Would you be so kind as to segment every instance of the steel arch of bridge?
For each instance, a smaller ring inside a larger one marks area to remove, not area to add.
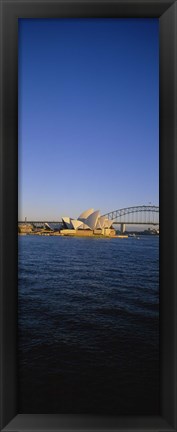
[[[114,223],[121,224],[141,224],[158,225],[159,223],[159,206],[154,206],[150,205],[148,206],[142,205],[144,206],[137,206],[124,208],[112,211],[104,215],[105,216],[110,220],[114,220]]]

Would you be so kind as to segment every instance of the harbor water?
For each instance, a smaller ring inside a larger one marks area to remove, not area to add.
[[[27,235],[19,237],[18,321],[19,413],[80,413],[114,415],[157,415],[159,411],[159,237],[152,235],[133,237],[126,239],[110,238],[77,238]]]

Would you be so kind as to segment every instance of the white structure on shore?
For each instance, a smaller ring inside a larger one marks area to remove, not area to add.
[[[100,211],[96,211],[95,212],[93,208],[91,208],[81,213],[81,215],[77,218],[79,219],[73,219],[69,217],[63,217],[62,220],[64,228],[64,229],[75,230],[93,230],[91,231],[97,230],[101,230],[110,229],[113,223],[113,220],[110,220],[105,217],[100,215]]]

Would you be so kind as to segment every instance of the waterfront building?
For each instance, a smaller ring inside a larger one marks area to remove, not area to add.
[[[18,227],[18,232],[19,234],[30,233],[33,231],[33,226],[31,224],[27,224],[26,223],[22,224],[19,224]]]
[[[63,225],[61,233],[66,234],[75,234],[79,233],[81,235],[92,235],[90,234],[99,235],[104,235],[108,236],[111,235],[115,235],[115,231],[112,227],[113,221],[106,218],[106,216],[101,216],[99,210],[96,211],[92,208],[89,209],[81,213],[80,216],[76,219],[74,219],[70,217],[62,217],[62,221]]]

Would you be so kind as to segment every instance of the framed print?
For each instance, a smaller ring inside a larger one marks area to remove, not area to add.
[[[138,2],[42,1],[9,2],[1,0],[1,118],[2,122],[1,169],[2,200],[1,225],[1,431],[34,430],[175,431],[176,424],[176,180],[176,1]]]

